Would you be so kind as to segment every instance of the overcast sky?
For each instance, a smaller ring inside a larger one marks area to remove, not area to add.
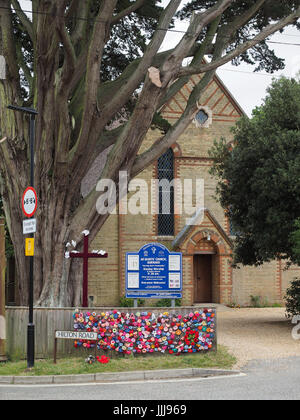
[[[263,99],[266,95],[266,90],[272,81],[272,77],[278,77],[282,75],[293,78],[300,69],[300,32],[293,27],[288,26],[283,34],[276,34],[269,40],[278,42],[283,44],[270,44],[277,56],[285,59],[286,66],[284,70],[276,73],[272,76],[263,72],[259,73],[253,73],[254,67],[244,64],[237,67],[233,66],[229,63],[218,69],[217,73],[224,83],[247,114],[250,116],[253,109],[257,106],[261,105]],[[165,49],[169,49],[176,45],[183,35],[172,32],[168,32],[163,47]],[[31,10],[31,0],[21,0],[22,7],[26,10]],[[187,26],[188,22],[179,22],[176,27],[177,30],[185,30]],[[164,5],[168,4],[170,0],[163,0]],[[182,0],[182,4],[186,3],[186,0]],[[297,44],[295,45],[287,45],[289,44]]]

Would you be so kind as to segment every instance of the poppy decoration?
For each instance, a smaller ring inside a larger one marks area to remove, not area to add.
[[[106,364],[109,363],[110,359],[110,358],[107,357],[103,355],[104,356],[99,357],[99,356],[96,357],[97,361],[102,364]]]

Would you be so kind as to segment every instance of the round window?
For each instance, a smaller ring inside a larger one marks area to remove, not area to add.
[[[200,125],[204,125],[207,121],[209,118],[208,114],[203,110],[200,110],[196,115],[195,119],[198,124]]]

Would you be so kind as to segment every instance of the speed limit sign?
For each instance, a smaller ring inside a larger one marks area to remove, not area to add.
[[[34,188],[30,187],[28,187],[25,191],[22,198],[22,206],[23,212],[26,217],[31,218],[35,213],[37,209],[37,194]]]

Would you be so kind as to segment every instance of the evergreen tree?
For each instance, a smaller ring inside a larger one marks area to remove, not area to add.
[[[37,108],[35,160],[35,177],[39,203],[37,218],[38,231],[35,236],[37,254],[34,267],[35,289],[35,304],[48,306],[75,305],[80,304],[80,271],[74,262],[64,260],[65,244],[72,238],[80,245],[83,229],[89,228],[93,239],[109,216],[97,214],[96,204],[99,194],[95,189],[84,199],[81,194],[81,182],[98,155],[112,145],[101,177],[117,181],[119,170],[127,171],[129,181],[154,161],[171,146],[190,124],[197,110],[197,104],[218,67],[227,62],[243,60],[258,63],[258,68],[273,71],[282,68],[283,62],[270,51],[265,41],[270,35],[290,25],[297,25],[300,11],[299,1],[238,0],[193,1],[180,11],[181,0],[168,0],[164,9],[161,0],[32,0],[32,20],[17,0],[0,0],[0,51],[7,63],[6,79],[0,81],[0,136],[8,138],[0,146],[0,188],[7,223],[14,247],[18,274],[21,304],[28,301],[28,270],[23,248],[22,213],[19,203],[22,193],[29,184],[28,118],[6,108],[9,104]],[[162,119],[159,110],[185,83],[191,74],[204,74],[192,93],[184,113],[172,127]],[[168,30],[172,29],[177,12],[179,17],[189,20],[188,28],[182,39],[171,51],[160,51]],[[158,137],[153,147],[139,155],[140,147],[150,127],[159,127]],[[154,85],[148,72],[150,67],[158,68],[161,86]],[[182,63],[185,57],[193,57],[190,65],[183,67]],[[212,61],[206,64],[202,61],[205,55],[210,55]],[[123,121],[122,125],[113,129],[112,122]]]

